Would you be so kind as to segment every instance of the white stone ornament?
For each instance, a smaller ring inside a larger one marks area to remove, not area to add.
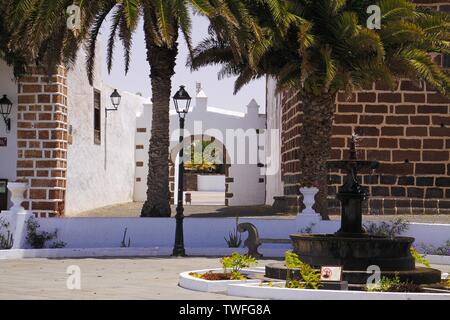
[[[8,189],[11,193],[11,200],[13,204],[13,207],[9,210],[16,212],[23,211],[26,209],[21,206],[25,199],[24,196],[25,191],[28,189],[28,185],[25,183],[16,183],[12,182],[7,185]]]
[[[305,206],[305,209],[300,213],[303,214],[319,214],[312,208],[315,203],[315,197],[316,195],[319,191],[319,189],[315,187],[308,188],[306,187],[302,187],[304,188],[300,188],[300,192],[302,193],[304,197],[303,202]]]

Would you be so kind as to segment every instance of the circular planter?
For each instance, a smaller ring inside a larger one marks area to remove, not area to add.
[[[214,271],[221,272],[223,269],[206,269],[204,270],[188,271],[180,274],[179,279],[179,283],[180,287],[191,290],[205,292],[227,292],[227,286],[231,284],[247,284],[251,283],[258,284],[262,281],[260,280],[253,279],[245,280],[222,280],[214,281],[201,279],[190,275],[190,273],[195,273],[202,274],[206,273],[210,271]],[[264,269],[251,269],[251,273],[259,273],[264,274]],[[250,269],[241,271],[243,275],[250,273]]]

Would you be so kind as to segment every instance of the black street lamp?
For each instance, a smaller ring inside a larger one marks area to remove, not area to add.
[[[173,98],[176,110],[179,116],[180,136],[179,140],[181,147],[179,154],[178,186],[178,198],[176,212],[176,227],[175,242],[173,250],[173,256],[186,256],[184,245],[184,234],[183,230],[184,210],[183,204],[184,178],[184,151],[183,144],[184,136],[185,118],[190,108],[191,98],[185,89],[185,86],[180,86],[179,91],[175,94]]]
[[[114,91],[111,95],[110,97],[113,108],[105,108],[105,113],[107,118],[107,116],[108,112],[113,111],[117,111],[119,106],[121,102],[121,96],[118,92],[117,89],[114,89]]]
[[[10,116],[12,108],[12,103],[7,97],[7,95],[3,95],[3,96],[0,100],[0,112],[2,116],[6,126],[6,131],[9,132],[10,132],[11,128],[11,121]]]

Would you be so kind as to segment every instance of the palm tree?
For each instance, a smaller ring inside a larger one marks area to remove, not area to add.
[[[427,82],[445,96],[450,96],[450,80],[448,74],[434,62],[433,57],[437,54],[450,53],[450,19],[448,14],[434,12],[416,7],[410,0],[382,0],[376,1],[382,12],[382,25],[380,30],[371,30],[365,25],[368,18],[366,11],[369,6],[374,4],[374,0],[290,0],[286,1],[256,1],[249,11],[258,18],[265,39],[263,48],[256,41],[242,52],[244,62],[234,59],[232,47],[226,35],[214,34],[195,48],[193,59],[189,62],[193,70],[211,64],[223,64],[220,76],[237,74],[236,91],[253,79],[268,75],[276,78],[280,90],[295,89],[301,97],[303,111],[301,133],[302,148],[299,161],[301,177],[299,182],[303,187],[318,183],[320,191],[316,203],[316,208],[327,220],[327,164],[331,151],[330,141],[337,93],[341,91],[348,93],[370,87],[374,81],[382,81],[394,89],[396,81],[403,78]]]
[[[149,153],[149,164],[147,200],[143,206],[141,216],[146,217],[170,216],[171,212],[169,201],[169,163],[169,118],[171,83],[177,57],[179,30],[183,34],[190,50],[191,46],[190,34],[191,24],[189,9],[189,2],[196,12],[208,16],[218,25],[229,31],[234,30],[233,40],[239,45],[255,27],[245,14],[246,12],[237,0],[224,1],[220,0],[119,0],[86,1],[82,0],[74,1],[83,9],[81,29],[74,33],[66,29],[67,17],[62,14],[74,0],[1,0],[5,5],[13,38],[12,45],[29,52],[29,63],[37,61],[51,72],[60,62],[69,67],[74,62],[81,43],[85,43],[87,54],[87,70],[89,79],[92,84],[97,38],[100,30],[108,15],[112,14],[112,23],[107,50],[108,71],[112,69],[113,53],[117,36],[121,41],[125,50],[125,72],[128,71],[133,34],[135,33],[140,17],[144,22],[144,31],[152,88],[153,115]]]

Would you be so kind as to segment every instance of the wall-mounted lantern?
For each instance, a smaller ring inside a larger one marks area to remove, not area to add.
[[[6,131],[9,132],[10,132],[11,128],[11,119],[10,117],[13,103],[7,98],[7,95],[3,95],[3,96],[0,100],[0,112],[2,116],[6,126]]]
[[[121,102],[121,98],[122,98],[120,94],[118,92],[116,88],[113,93],[112,93],[110,97],[113,108],[106,108],[105,110],[106,116],[109,111],[117,111],[119,106]]]

